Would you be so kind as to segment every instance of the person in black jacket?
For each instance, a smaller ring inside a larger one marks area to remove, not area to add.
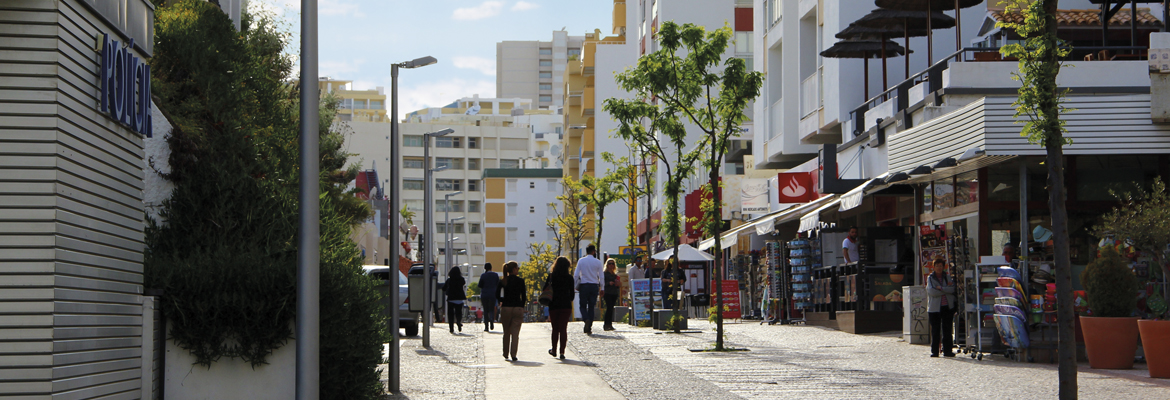
[[[501,325],[504,332],[502,340],[504,358],[508,359],[510,353],[512,362],[517,360],[519,332],[524,320],[524,307],[527,302],[527,291],[524,279],[518,275],[518,268],[519,264],[515,261],[508,261],[503,268],[504,276],[497,292],[497,296],[500,300],[501,308]]]
[[[462,332],[462,318],[464,303],[466,299],[466,282],[461,273],[460,268],[456,266],[451,268],[449,275],[444,285],[444,290],[447,297],[448,305],[447,317],[449,325],[450,332],[454,334],[456,323],[460,332]]]
[[[572,306],[574,295],[574,280],[570,271],[571,263],[566,257],[558,257],[554,264],[551,272],[545,283],[545,288],[551,287],[553,296],[548,306],[550,319],[552,327],[552,346],[549,350],[550,355],[556,357],[556,350],[559,342],[560,359],[565,359],[564,353],[567,342],[567,325],[572,316]]]
[[[607,260],[604,271],[604,295],[605,309],[603,318],[604,322],[603,330],[608,331],[616,330],[613,325],[614,309],[618,300],[621,291],[620,278],[617,274],[617,270],[616,261],[612,258]]]

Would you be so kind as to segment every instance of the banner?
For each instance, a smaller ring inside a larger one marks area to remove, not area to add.
[[[769,192],[768,181],[765,179],[744,179],[740,185],[740,189],[741,214],[764,214],[768,213],[770,208],[769,201]]]
[[[783,204],[790,203],[806,203],[816,199],[816,193],[814,189],[811,175],[806,172],[796,172],[794,173],[778,173],[778,192],[779,203]]]
[[[653,308],[658,309],[662,309],[661,289],[663,281],[659,278],[653,279],[635,279],[631,280],[632,288],[631,294],[632,300],[632,314],[633,318],[631,321],[633,325],[637,325],[638,321],[650,321],[651,295],[651,289],[655,294],[653,300]]]
[[[723,303],[726,310],[723,314],[723,319],[738,319],[742,317],[740,298],[739,285],[739,281],[735,280],[722,280],[722,293]],[[710,305],[713,307],[717,305],[717,300],[712,298]],[[715,281],[711,281],[711,287],[714,287]],[[714,291],[710,295],[715,296]]]

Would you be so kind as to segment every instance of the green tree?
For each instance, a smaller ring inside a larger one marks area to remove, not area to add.
[[[622,177],[614,175],[612,171],[607,169],[606,175],[600,178],[596,178],[590,175],[585,175],[580,182],[583,189],[581,199],[584,204],[592,206],[597,216],[594,230],[596,234],[593,242],[600,253],[602,246],[601,241],[606,207],[620,200],[626,196],[621,183]]]
[[[614,165],[614,170],[607,176],[613,176],[614,183],[624,194],[620,200],[628,206],[629,214],[627,221],[627,228],[628,232],[626,244],[634,247],[638,242],[636,231],[636,202],[638,198],[649,195],[653,186],[653,180],[645,179],[646,184],[639,184],[638,175],[640,170],[639,165],[633,164],[629,156],[616,157],[613,153],[602,152],[602,160]],[[631,148],[629,154],[635,154]]]
[[[699,95],[693,92],[701,86],[692,79],[706,78],[693,74],[698,71],[680,69],[680,65],[693,55],[680,56],[685,44],[702,41],[704,30],[691,24],[681,26],[667,20],[658,34],[661,49],[640,58],[636,67],[615,76],[618,86],[639,99],[661,99],[655,105],[644,100],[605,99],[604,109],[620,123],[616,135],[653,155],[666,173],[663,234],[673,247],[676,260],[682,232],[682,219],[678,211],[683,181],[695,173],[697,164],[710,144],[709,138],[705,136],[697,141],[689,140],[683,121],[688,106],[676,102],[660,101],[666,98],[685,98]],[[677,280],[678,263],[673,263],[672,281]],[[678,316],[679,302],[675,300],[675,316]]]
[[[1059,0],[1034,0],[1029,2],[1007,1],[1007,12],[1024,13],[1024,23],[997,22],[997,26],[1014,30],[1025,41],[1004,46],[1001,51],[1004,56],[1018,58],[1020,71],[1013,73],[1012,78],[1021,82],[1017,100],[1013,104],[1016,108],[1015,117],[1027,116],[1021,134],[1031,142],[1043,146],[1047,154],[1049,204],[1052,222],[1056,270],[1059,367],[1058,365],[1059,399],[1077,399],[1077,392],[1073,303],[1068,231],[1068,220],[1065,200],[1063,146],[1072,142],[1064,136],[1065,122],[1060,115],[1068,110],[1062,104],[1069,89],[1059,89],[1056,80],[1062,67],[1060,59],[1068,56],[1071,49],[1067,43],[1057,37],[1056,13]]]
[[[185,0],[158,5],[155,16],[155,51],[151,62],[155,104],[167,111],[174,128],[169,139],[171,172],[163,176],[176,185],[171,197],[163,204],[160,221],[148,220],[144,264],[145,286],[165,290],[160,302],[170,322],[170,338],[196,356],[198,363],[209,367],[221,357],[238,357],[255,365],[266,363],[266,356],[292,338],[296,280],[298,95],[297,88],[289,85],[293,62],[284,52],[289,37],[275,28],[277,20],[245,14],[240,32],[218,7],[203,1]],[[357,170],[344,168],[348,154],[342,151],[343,137],[331,128],[338,104],[335,98],[322,101],[320,126],[321,250],[321,395],[329,399],[376,399],[382,395],[377,366],[381,361],[381,345],[388,335],[375,282],[362,274],[360,250],[349,238],[352,228],[372,214],[368,206],[345,190]]]
[[[528,243],[528,259],[521,264],[519,272],[521,277],[525,280],[527,290],[530,295],[538,293],[543,289],[543,285],[546,280],[552,265],[559,256],[549,245],[544,242]]]
[[[727,26],[709,33],[701,26],[686,24],[676,28],[670,21],[664,25],[661,40],[662,50],[670,53],[664,65],[660,67],[664,76],[677,78],[666,80],[666,85],[675,89],[657,92],[662,102],[681,111],[691,123],[705,134],[707,146],[704,165],[708,170],[708,182],[704,190],[711,200],[705,200],[703,225],[707,234],[714,237],[715,274],[722,281],[725,266],[722,265],[720,232],[722,225],[722,198],[715,195],[723,160],[732,139],[739,137],[741,124],[748,119],[744,111],[750,101],[758,97],[763,80],[762,73],[748,70],[742,58],[725,58],[724,54],[732,36],[732,29]],[[716,338],[716,351],[723,351],[723,310],[722,285],[716,284],[717,333]],[[685,48],[685,56],[677,55]],[[670,34],[665,34],[670,24]]]
[[[586,197],[585,188],[581,182],[571,177],[566,177],[563,181],[564,192],[556,198],[561,202],[560,207],[553,207],[555,211],[554,216],[549,219],[549,225],[557,232],[559,239],[563,241],[562,248],[566,248],[572,252],[573,256],[568,258],[575,263],[575,258],[580,252],[580,244],[583,239],[591,235],[592,221],[588,214],[587,204],[583,201]]]
[[[1111,192],[1122,203],[1102,217],[1102,222],[1093,229],[1094,234],[1099,237],[1113,236],[1118,239],[1129,241],[1139,249],[1145,250],[1154,256],[1156,268],[1151,268],[1151,273],[1160,279],[1168,273],[1164,253],[1156,250],[1170,248],[1170,230],[1166,229],[1170,224],[1170,191],[1161,179],[1157,177],[1148,191],[1143,189],[1124,192]],[[1170,318],[1170,314],[1163,313],[1158,316],[1156,309],[1154,317],[1165,319]],[[1152,305],[1158,303],[1151,299],[1147,304]],[[1170,302],[1170,299],[1163,297],[1164,302]]]

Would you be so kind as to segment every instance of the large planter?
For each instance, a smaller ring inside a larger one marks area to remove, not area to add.
[[[1095,369],[1132,369],[1136,352],[1138,340],[1138,330],[1137,317],[1124,317],[1120,318],[1102,317],[1091,317],[1081,316],[1081,327],[1085,342],[1086,351],[1091,367]]]
[[[1139,329],[1143,347],[1149,370],[1150,377],[1155,378],[1170,378],[1170,321],[1146,320],[1140,320],[1137,322]]]

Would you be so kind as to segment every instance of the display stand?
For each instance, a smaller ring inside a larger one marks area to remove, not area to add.
[[[792,316],[787,320],[791,323],[805,323],[804,311],[812,307],[812,287],[811,270],[815,260],[812,242],[808,239],[798,239],[787,242],[788,265],[788,280],[790,288],[788,299],[791,299],[793,310],[800,310],[800,319]]]
[[[764,319],[771,324],[782,321],[783,317],[781,310],[787,306],[784,301],[787,291],[784,279],[785,268],[782,243],[775,241],[765,242],[765,259],[767,278],[762,281],[766,286],[764,301]]]
[[[964,279],[963,288],[963,345],[959,346],[959,351],[982,361],[983,354],[1004,353],[1004,349],[992,316],[997,275],[996,269],[1009,264],[1000,262],[978,263],[972,267],[964,270],[963,275]]]

